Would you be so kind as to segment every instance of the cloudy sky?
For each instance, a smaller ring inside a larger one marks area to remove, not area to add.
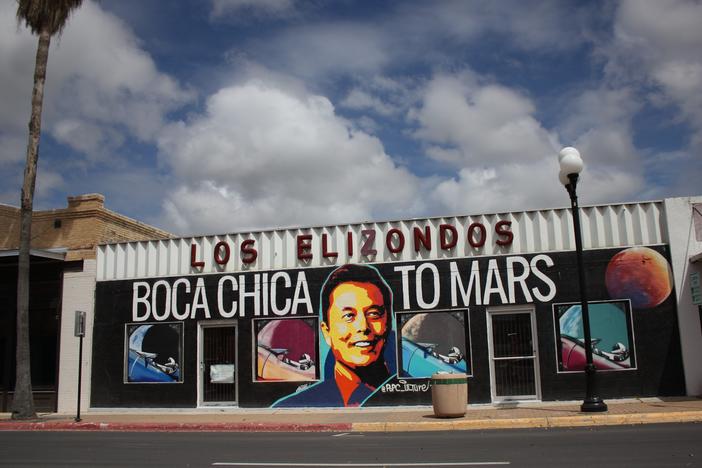
[[[702,2],[692,0],[568,1],[523,1],[183,0],[166,2],[159,0],[86,1],[71,18],[62,36],[53,40],[49,60],[35,209],[64,208],[67,196],[95,192],[104,193],[108,208],[179,234],[221,233],[271,227],[316,225],[430,216],[488,213],[568,206],[567,194],[558,181],[557,153],[562,146],[577,146],[587,165],[578,191],[583,204],[635,201],[702,193]],[[15,1],[0,3],[0,203],[18,206],[25,155],[36,38],[15,20]]]

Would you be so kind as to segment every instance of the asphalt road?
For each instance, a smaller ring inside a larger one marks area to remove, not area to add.
[[[569,429],[550,429],[393,433],[129,433],[103,432],[0,432],[0,467],[295,467],[469,467],[473,466],[506,467],[702,467],[702,423]]]

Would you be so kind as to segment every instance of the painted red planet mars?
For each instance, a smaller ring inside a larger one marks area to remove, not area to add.
[[[608,292],[612,298],[630,299],[633,308],[653,308],[660,304],[670,295],[673,285],[672,271],[665,257],[654,250],[646,247],[632,247],[617,253],[610,261],[607,267],[605,281]]]

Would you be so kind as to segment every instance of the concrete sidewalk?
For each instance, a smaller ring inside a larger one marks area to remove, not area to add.
[[[463,418],[436,418],[431,406],[390,408],[322,409],[251,409],[233,408],[150,411],[133,409],[95,410],[84,412],[80,422],[74,421],[75,415],[59,414],[41,414],[37,421],[12,421],[8,413],[0,413],[0,431],[34,431],[43,430],[66,431],[228,431],[232,432],[269,431],[288,431],[371,432],[457,430],[566,427],[683,422],[702,422],[702,398],[687,397],[665,399],[655,398],[616,400],[608,400],[609,411],[605,413],[580,413],[580,402],[541,402],[504,405],[469,405]]]

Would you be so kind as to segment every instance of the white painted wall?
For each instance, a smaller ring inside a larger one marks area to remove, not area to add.
[[[61,316],[58,398],[58,413],[75,414],[77,406],[79,338],[74,336],[74,329],[75,311],[80,310],[86,312],[86,333],[83,344],[82,380],[81,401],[81,412],[89,409],[90,394],[92,335],[94,312],[94,303],[96,271],[96,260],[85,260],[83,264],[83,270],[79,272],[64,272],[63,292]]]
[[[702,252],[702,241],[696,239],[695,230],[692,214],[693,203],[702,203],[702,196],[696,197],[674,198],[664,200],[666,225],[668,230],[668,234],[675,285],[682,352],[687,394],[693,396],[702,396],[702,366],[700,362],[702,355],[702,331],[698,309],[692,302],[689,274],[694,271],[700,272],[702,268],[701,262],[693,263],[689,262],[691,257]]]

